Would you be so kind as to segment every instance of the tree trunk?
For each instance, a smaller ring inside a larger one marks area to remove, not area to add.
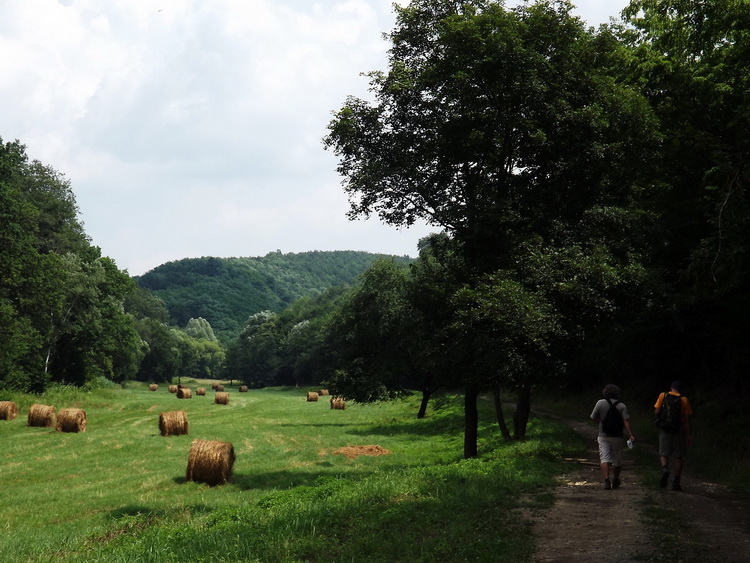
[[[501,400],[501,392],[498,385],[493,391],[495,411],[497,420],[501,433],[503,437],[506,441],[511,441],[512,437],[508,428],[505,422],[503,412]]]
[[[465,394],[465,423],[464,446],[464,457],[467,459],[477,457],[478,453],[477,443],[478,437],[478,411],[477,406],[478,390],[472,387],[467,387]]]
[[[517,440],[524,440],[526,437],[526,429],[530,412],[530,400],[531,390],[529,385],[524,385],[520,390],[518,396],[516,412],[514,418],[514,438]]]
[[[422,389],[422,399],[419,411],[417,417],[418,419],[422,419],[425,417],[428,404],[430,398],[433,391],[430,386],[432,379],[432,375],[426,377]]]
[[[417,417],[418,419],[422,419],[426,416],[426,411],[430,397],[431,397],[432,392],[429,388],[425,387],[422,390],[422,398],[419,410]]]

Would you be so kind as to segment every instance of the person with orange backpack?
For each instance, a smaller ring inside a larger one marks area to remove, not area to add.
[[[669,392],[661,393],[654,406],[656,417],[655,421],[660,430],[659,435],[659,452],[661,468],[660,486],[666,489],[670,475],[670,458],[674,458],[673,468],[674,474],[672,485],[672,490],[681,492],[681,475],[683,467],[683,460],[688,448],[694,443],[690,425],[690,417],[693,413],[688,399],[680,393],[684,384],[679,381],[672,381]]]

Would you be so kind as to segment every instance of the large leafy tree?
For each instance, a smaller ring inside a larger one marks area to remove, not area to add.
[[[61,174],[37,161],[29,162],[23,145],[17,142],[4,143],[0,139],[0,324],[2,335],[0,346],[0,385],[25,390],[41,392],[49,382],[84,383],[99,376],[121,381],[133,375],[140,359],[140,340],[134,329],[134,321],[122,309],[123,298],[135,287],[128,274],[120,271],[110,259],[101,256],[99,249],[91,245],[78,218],[78,211],[70,184]]]
[[[628,231],[639,224],[636,189],[656,137],[649,107],[639,94],[612,78],[609,72],[620,47],[607,30],[596,35],[573,16],[568,2],[538,2],[509,11],[493,1],[416,0],[397,10],[397,28],[390,34],[389,71],[370,73],[375,103],[351,97],[331,122],[325,144],[337,153],[353,218],[376,213],[388,224],[409,225],[420,218],[443,229],[453,239],[464,264],[464,283],[469,291],[477,291],[495,272],[502,271],[500,290],[526,295],[539,314],[568,306],[571,298],[597,293],[602,299],[588,302],[612,307],[612,287],[596,275],[608,270],[628,271],[641,257]],[[502,381],[502,370],[488,377],[476,334],[471,330],[462,344],[473,360],[466,375],[455,380],[466,389],[465,457],[476,456],[476,397],[487,385]],[[576,253],[595,253],[601,266],[587,278],[567,278],[571,271],[559,262]],[[541,374],[535,374],[520,385],[521,412],[528,412],[529,387]],[[534,260],[544,262],[553,278],[543,279],[524,266]],[[601,312],[577,311],[577,317],[593,322]],[[490,308],[513,301],[494,294]],[[555,339],[553,330],[544,338]]]
[[[747,289],[750,279],[750,197],[750,4],[747,0],[633,0],[624,13],[630,26],[623,36],[631,42],[637,54],[629,78],[645,93],[656,111],[666,138],[660,154],[659,180],[664,187],[655,203],[661,214],[666,243],[658,256],[668,297],[659,319],[661,350],[671,350],[662,365],[697,380],[709,377],[739,395],[748,393],[744,375],[750,367],[746,323],[750,308]],[[720,373],[728,374],[721,382]],[[674,361],[683,356],[686,362]]]

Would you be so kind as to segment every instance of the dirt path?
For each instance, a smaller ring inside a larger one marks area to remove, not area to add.
[[[636,473],[632,457],[627,455],[621,478],[623,486],[616,490],[605,490],[599,467],[595,425],[567,420],[568,424],[585,437],[589,446],[586,457],[579,460],[574,470],[562,478],[562,483],[555,493],[556,501],[551,510],[532,518],[539,540],[537,551],[533,559],[534,563],[661,561],[742,563],[750,562],[750,502],[723,487],[694,478],[686,471],[682,477],[683,492],[664,491],[655,486],[659,468],[654,467],[654,483],[644,483]],[[643,513],[646,506],[676,511],[684,521],[675,542],[680,552],[659,553],[665,549],[655,534],[656,524],[648,522]],[[649,447],[639,443],[636,447]]]

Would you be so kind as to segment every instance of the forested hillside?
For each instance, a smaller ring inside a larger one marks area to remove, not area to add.
[[[217,337],[225,343],[240,333],[250,316],[261,311],[279,312],[301,297],[319,295],[329,288],[350,283],[382,255],[353,251],[313,251],[302,253],[290,253],[272,252],[263,257],[231,258],[204,257],[200,258],[188,258],[164,264],[135,279],[141,288],[150,290],[163,301],[174,324],[183,328],[191,318],[204,318],[210,323]],[[401,258],[404,263],[410,258]]]

